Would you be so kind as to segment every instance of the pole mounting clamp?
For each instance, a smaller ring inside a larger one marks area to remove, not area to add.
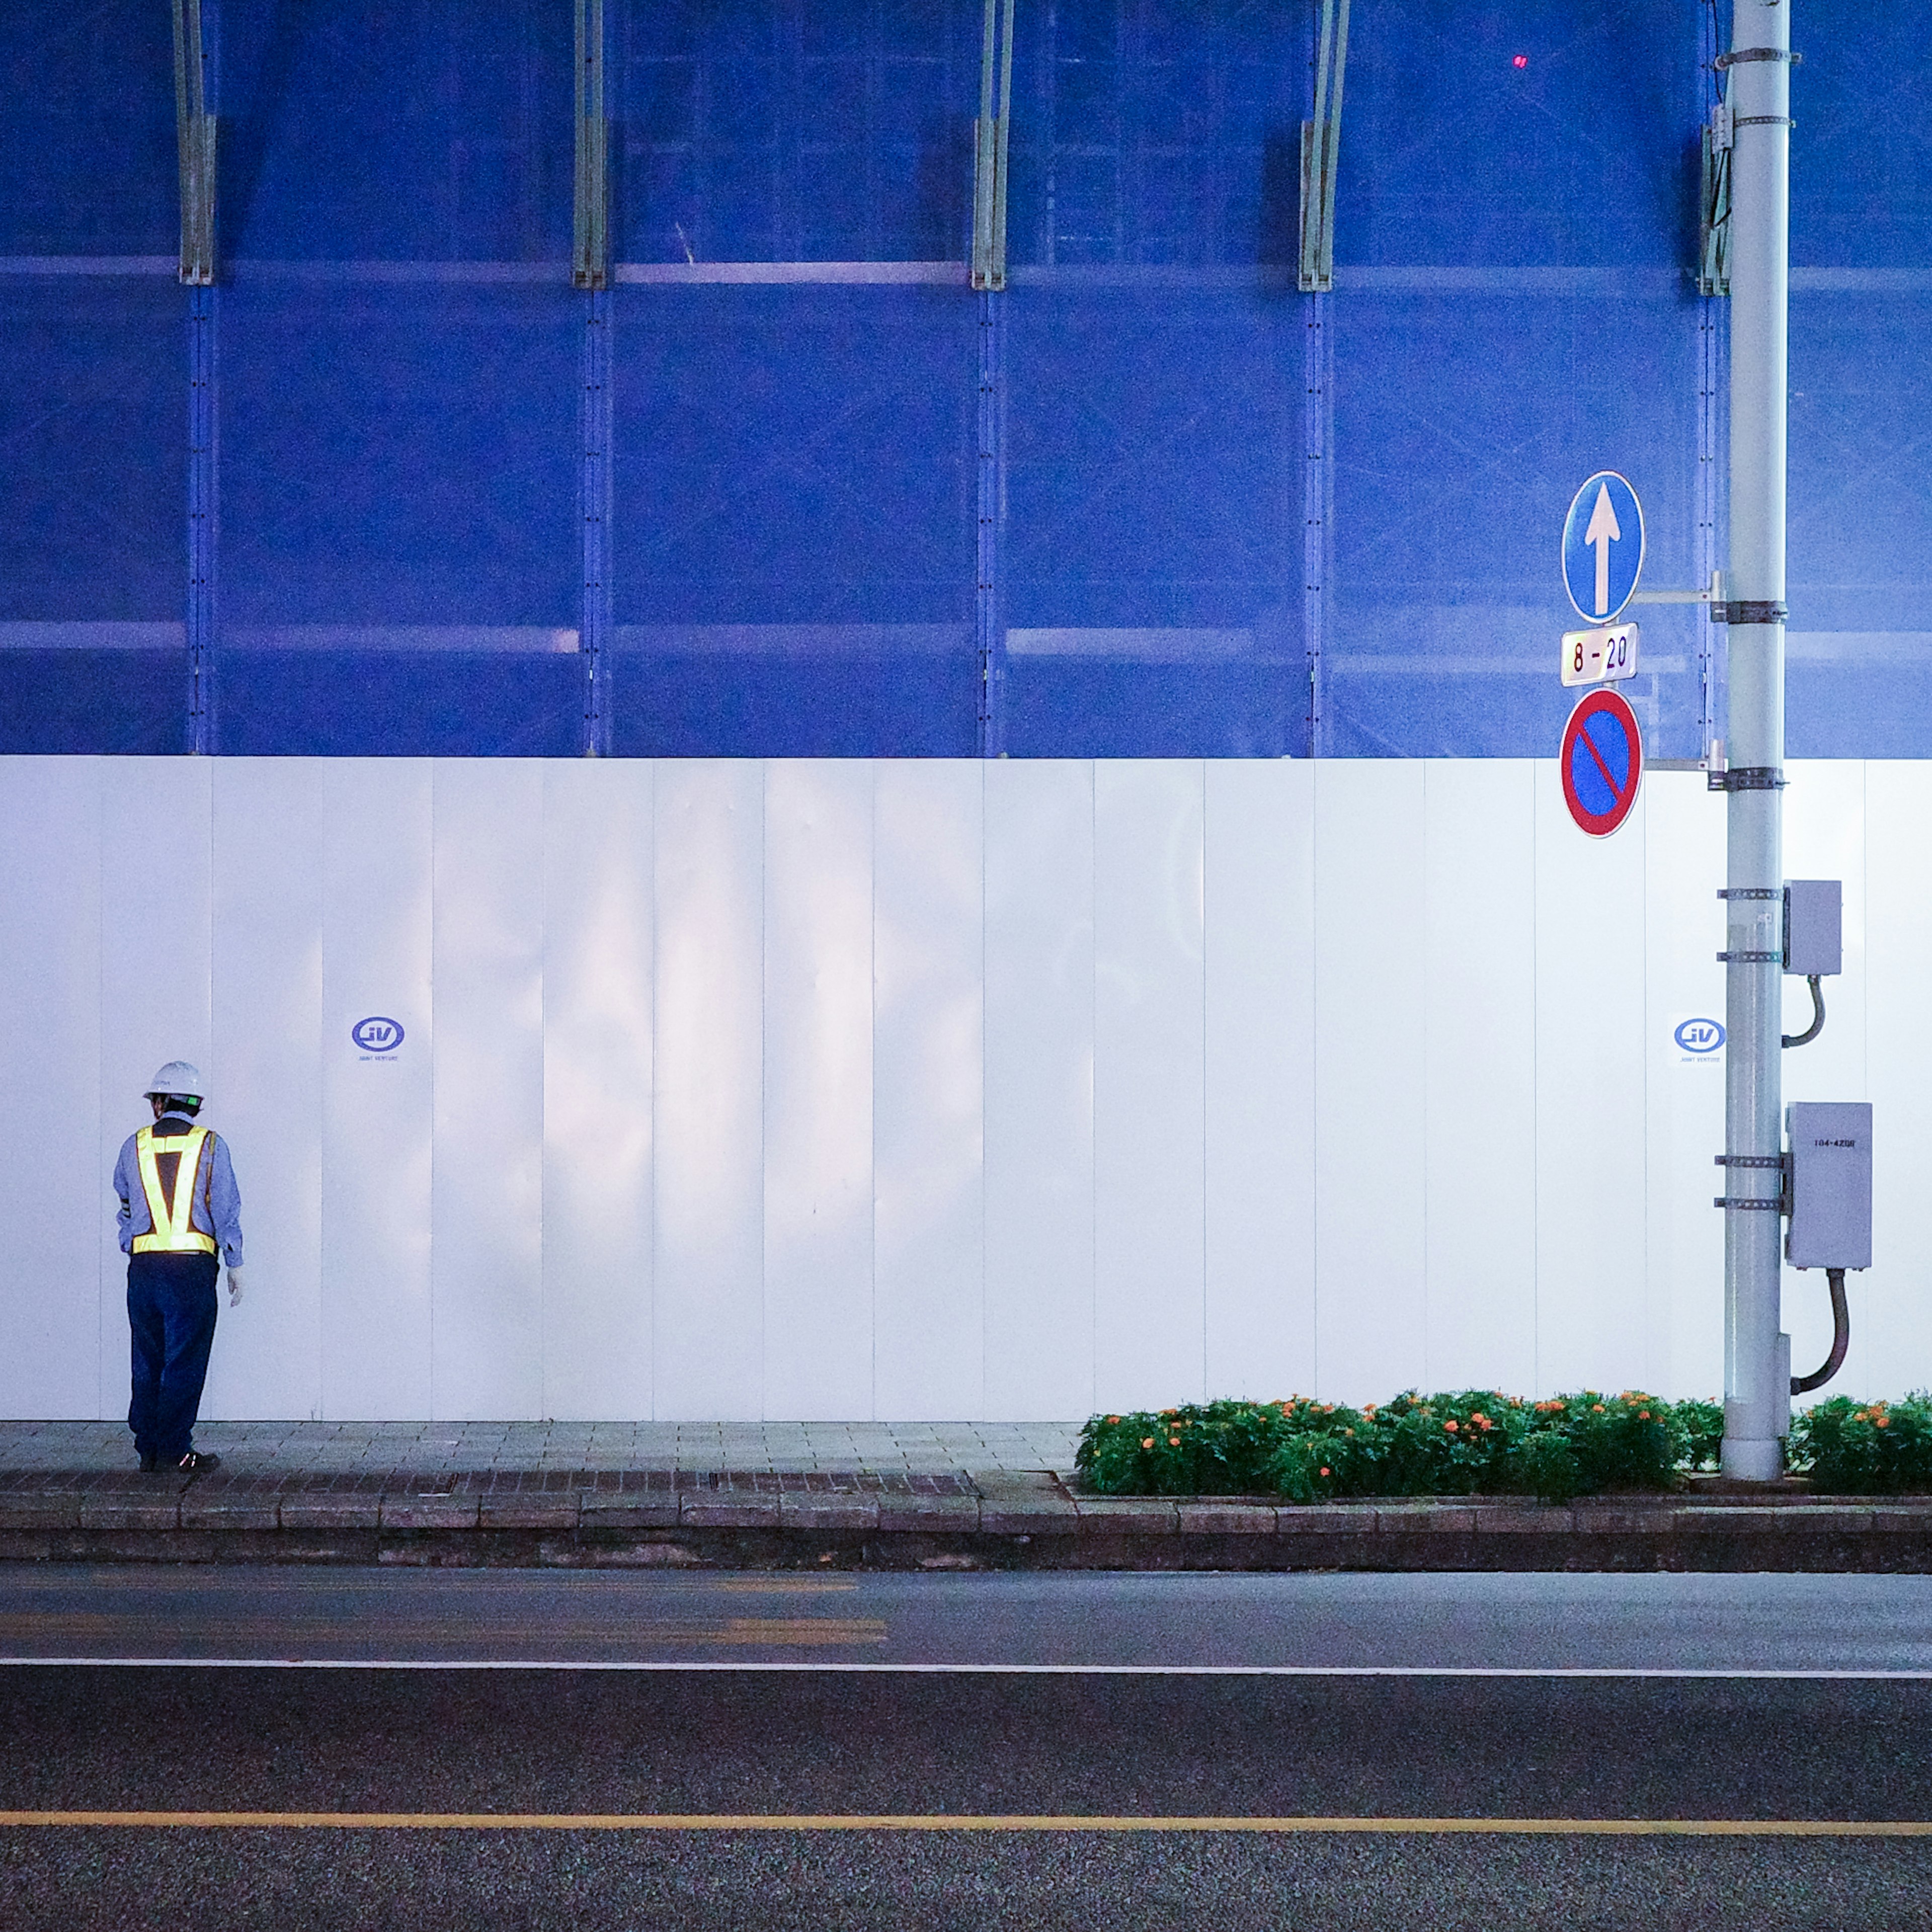
[[[1732,129],[1760,125],[1794,127],[1796,124],[1792,117],[1784,115],[1735,116],[1730,122]]]
[[[1774,766],[1736,766],[1724,771],[1712,771],[1707,774],[1707,789],[1715,792],[1774,790],[1784,788],[1786,782],[1780,768]]]
[[[1729,964],[1746,964],[1783,963],[1786,955],[1780,950],[1735,950],[1718,952],[1715,956],[1718,962]]]
[[[1711,620],[1714,623],[1744,626],[1781,623],[1788,617],[1788,607],[1782,600],[1733,600],[1724,602],[1713,601],[1709,606]]]
[[[1755,902],[1774,902],[1782,900],[1785,896],[1782,888],[1756,887],[1732,888],[1718,889],[1717,896],[1719,899]]]
[[[1778,1211],[1788,1215],[1791,1211],[1791,1175],[1789,1155],[1782,1153],[1767,1155],[1720,1154],[1714,1156],[1714,1163],[1723,1168],[1777,1172],[1780,1176],[1779,1192],[1774,1197],[1738,1197],[1727,1196],[1714,1198],[1714,1205],[1721,1208],[1737,1208],[1749,1211]]]
[[[1784,62],[1793,64],[1802,64],[1804,58],[1802,52],[1772,47],[1756,47],[1732,51],[1718,56],[1714,65],[1720,71],[1734,65],[1768,62]]]

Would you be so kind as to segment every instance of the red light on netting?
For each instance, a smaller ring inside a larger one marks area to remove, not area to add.
[[[1518,70],[1526,69],[1528,64],[1526,55],[1517,54],[1513,57],[1513,66]]]

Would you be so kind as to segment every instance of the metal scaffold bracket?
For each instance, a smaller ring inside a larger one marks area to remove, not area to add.
[[[1732,124],[1729,104],[1721,102],[1712,109],[1710,119],[1702,129],[1700,204],[1700,257],[1697,282],[1699,294],[1706,296],[1729,296],[1731,193]]]
[[[1006,284],[1007,189],[1015,0],[986,0],[983,22],[980,115],[975,121],[974,218],[970,280],[972,288],[980,292],[1003,290]]]
[[[172,14],[181,221],[178,280],[187,286],[211,286],[215,280],[214,242],[216,178],[216,119],[208,108],[208,76],[201,0],[173,0]]]
[[[1333,286],[1335,187],[1347,50],[1350,0],[1323,0],[1316,61],[1314,118],[1302,123],[1300,134],[1299,290],[1304,293],[1328,292]]]
[[[577,0],[575,14],[575,129],[572,280],[579,289],[601,290],[607,286],[609,270],[608,128],[606,107],[604,0]]]
[[[1717,792],[1777,791],[1785,788],[1787,782],[1778,766],[1735,766],[1726,769],[1711,770],[1707,776],[1707,790]],[[1735,890],[1730,896],[1741,897],[1744,895]]]

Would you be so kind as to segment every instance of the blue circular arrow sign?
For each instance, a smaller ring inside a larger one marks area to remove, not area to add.
[[[1562,564],[1566,589],[1573,607],[1588,622],[1598,626],[1614,622],[1636,590],[1643,561],[1645,539],[1642,508],[1631,484],[1618,473],[1608,471],[1595,473],[1577,490],[1564,523],[1562,544]]]

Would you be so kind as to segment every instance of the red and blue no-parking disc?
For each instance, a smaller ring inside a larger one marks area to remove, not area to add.
[[[1614,690],[1598,689],[1588,693],[1574,709],[1564,730],[1559,760],[1565,803],[1579,828],[1593,837],[1606,836],[1621,827],[1635,803],[1641,779],[1643,757],[1639,721],[1628,702]]]

